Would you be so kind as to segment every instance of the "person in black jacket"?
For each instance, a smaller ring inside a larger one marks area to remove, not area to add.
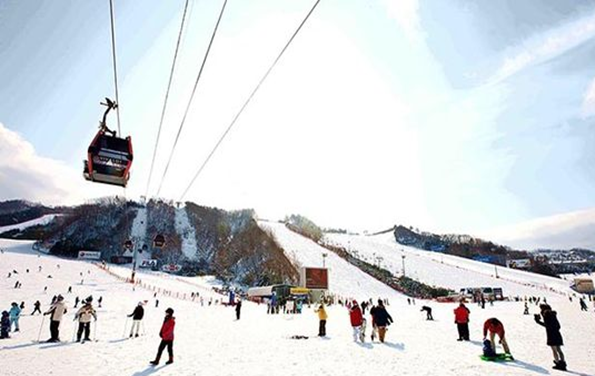
[[[133,318],[133,322],[131,328],[130,334],[129,336],[130,338],[134,336],[137,337],[139,336],[139,332],[141,321],[142,320],[144,316],[144,312],[143,303],[139,302],[137,306],[134,310],[128,317],[132,317]]]
[[[560,370],[566,370],[566,363],[561,348],[563,344],[563,339],[560,332],[560,325],[557,317],[557,313],[551,309],[551,307],[547,304],[541,304],[540,307],[541,311],[541,315],[537,314],[534,317],[536,323],[546,328],[547,345],[551,347],[553,353],[555,366],[552,368]],[[540,321],[542,317],[544,321]]]
[[[236,316],[236,320],[240,320],[240,316],[241,310],[242,302],[239,298],[238,300],[235,307]]]
[[[377,328],[380,342],[384,342],[385,335],[387,328],[387,326],[391,324],[393,320],[389,313],[387,312],[381,299],[379,299],[376,307],[372,308],[370,312],[373,317],[374,324]]]

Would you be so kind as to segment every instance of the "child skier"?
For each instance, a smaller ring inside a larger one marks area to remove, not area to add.
[[[138,304],[134,310],[128,317],[132,317],[133,321],[129,337],[131,338],[133,337],[133,333],[135,330],[135,337],[139,337],[139,331],[141,322],[144,316],[144,311],[143,304],[142,302],[138,302]]]
[[[166,315],[162,326],[160,332],[161,342],[158,348],[158,352],[155,359],[149,363],[153,365],[158,365],[163,351],[167,346],[169,356],[169,360],[165,364],[173,364],[173,343],[174,337],[175,319],[173,316],[174,311],[171,307],[166,310]]]
[[[77,342],[81,342],[81,338],[84,330],[85,337],[84,335],[83,343],[90,340],[90,324],[92,316],[96,322],[97,320],[96,310],[92,306],[92,299],[87,299],[84,304],[77,312],[75,315],[74,320],[79,319],[79,324],[77,334]]]
[[[9,314],[7,311],[3,311],[2,314],[0,321],[0,339],[9,338],[10,338],[9,334],[10,328],[10,323]]]
[[[548,304],[540,304],[541,316],[537,313],[534,317],[536,323],[546,328],[547,345],[551,347],[553,353],[555,366],[553,366],[554,369],[565,370],[567,366],[565,360],[564,355],[561,350],[561,346],[563,345],[563,339],[560,332],[560,325],[558,320],[556,311],[553,311]],[[544,321],[540,321],[542,317]]]

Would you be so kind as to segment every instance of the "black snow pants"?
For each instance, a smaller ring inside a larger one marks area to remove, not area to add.
[[[457,323],[457,327],[459,336],[459,339],[468,341],[469,339],[469,330],[468,323]]]
[[[319,336],[326,336],[326,320],[320,320],[319,323]]]
[[[162,340],[158,348],[158,352],[155,361],[159,362],[160,359],[164,349],[167,347],[168,352],[170,361],[173,361],[173,340],[171,341]]]
[[[52,320],[50,322],[50,330],[51,338],[49,338],[53,341],[58,341],[59,339],[59,331],[60,321],[56,321]]]
[[[90,338],[90,322],[86,322],[86,323],[79,322],[79,324],[77,334],[77,341],[78,343],[81,339],[84,330],[84,340],[89,342]]]

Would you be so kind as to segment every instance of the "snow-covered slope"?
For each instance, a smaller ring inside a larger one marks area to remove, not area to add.
[[[456,376],[501,375],[520,376],[556,374],[551,368],[551,353],[545,343],[545,330],[534,323],[531,315],[522,316],[522,303],[504,302],[481,309],[471,305],[471,342],[457,342],[452,310],[455,305],[424,302],[434,308],[435,321],[425,321],[418,305],[410,306],[402,299],[390,299],[388,309],[395,320],[387,334],[387,343],[353,344],[347,310],[340,306],[328,307],[327,338],[316,338],[318,322],[312,307],[306,307],[302,315],[267,315],[265,306],[244,301],[241,321],[236,321],[233,309],[214,304],[210,306],[157,293],[160,304],[156,309],[153,290],[128,284],[111,274],[129,276],[129,269],[111,266],[108,273],[87,262],[68,260],[37,254],[31,250],[32,242],[0,240],[0,247],[6,250],[0,254],[0,309],[7,309],[12,301],[26,303],[25,315],[20,320],[21,332],[12,333],[12,338],[0,340],[0,374],[4,376],[87,375],[109,376],[118,375],[144,376],[153,375],[235,375],[258,376],[278,373],[288,376],[319,375],[437,375]],[[570,370],[575,375],[595,375],[591,334],[595,331],[595,315],[591,312],[581,312],[576,301],[554,297],[548,300],[558,312],[565,343],[564,350]],[[498,317],[504,322],[509,343],[516,360],[510,363],[490,363],[479,360],[482,323],[488,317]],[[93,324],[92,335],[99,341],[82,344],[70,343],[75,330],[73,302],[75,296],[85,297],[91,294],[96,298],[103,296],[103,305],[98,310],[98,322]],[[34,301],[39,299],[45,311],[53,294],[65,295],[69,310],[61,324],[61,344],[33,343],[36,338],[47,339],[49,334],[47,316],[29,316]],[[158,335],[166,306],[175,309],[176,323],[173,365],[154,368],[147,364],[153,358],[160,340]],[[345,285],[341,288],[367,294],[374,299],[382,292],[374,280],[349,269],[351,275],[336,271],[349,268],[329,255],[327,262],[332,269],[331,281]],[[190,286],[191,291],[206,294],[213,281],[179,278],[159,273],[139,273],[139,278],[147,284],[174,291]],[[131,313],[138,301],[147,301],[141,338],[126,340],[130,324],[125,315]],[[301,260],[306,263],[319,250],[282,231],[276,231],[279,240],[295,247],[296,255],[305,255]],[[292,335],[311,336],[306,340],[291,340]],[[13,289],[16,279],[22,283],[22,289]],[[66,293],[69,286],[73,286],[73,294]],[[531,305],[531,314],[536,313],[536,307]],[[14,269],[19,273],[7,278]],[[192,287],[189,283],[204,287]]]
[[[8,226],[0,226],[0,234],[6,232],[14,230],[19,230],[21,231],[29,227],[40,225],[45,225],[51,222],[58,214],[47,214],[35,219]]]
[[[185,207],[180,208],[176,208],[175,215],[175,227],[178,234],[179,234],[182,241],[182,252],[188,259],[193,260],[197,259],[197,252],[198,248],[196,238],[196,232],[193,226],[191,226]]]
[[[403,256],[405,256],[404,262],[406,275],[427,284],[454,289],[456,291],[465,287],[503,287],[505,295],[558,294],[566,294],[571,292],[568,282],[563,280],[528,272],[500,267],[455,256],[420,250],[398,244],[391,233],[373,236],[337,234],[326,234],[324,240],[330,244],[341,246],[352,253],[357,252],[357,256],[375,265],[380,260],[381,266],[398,275],[403,274]]]

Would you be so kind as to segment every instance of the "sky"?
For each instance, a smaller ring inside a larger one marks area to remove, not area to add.
[[[184,199],[226,209],[254,208],[261,217],[273,219],[299,212],[323,226],[376,231],[400,223],[434,231],[478,234],[531,221],[595,208],[595,128],[595,1],[567,2],[548,0],[482,2],[427,0],[323,0],[256,95]],[[103,110],[99,103],[105,96],[114,97],[110,42],[108,1],[37,1],[0,0],[0,199],[23,198],[51,203],[72,203],[103,195],[124,194],[122,189],[86,182],[82,177],[82,162]],[[178,201],[202,162],[314,2],[303,0],[229,0],[172,162],[159,194],[163,198]],[[122,133],[132,136],[135,157],[126,196],[133,198],[144,196],[184,1],[115,0],[117,49]],[[148,195],[154,197],[222,2],[190,0],[189,12]],[[107,123],[115,125],[115,115]]]

